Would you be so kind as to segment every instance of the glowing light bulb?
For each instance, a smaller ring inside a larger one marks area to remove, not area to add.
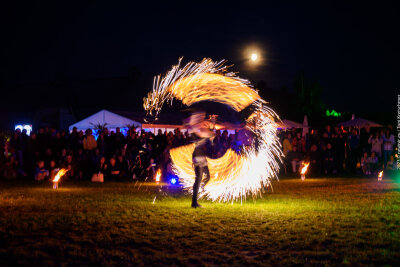
[[[252,61],[256,61],[258,59],[258,55],[254,53],[252,54],[251,55],[251,59]]]

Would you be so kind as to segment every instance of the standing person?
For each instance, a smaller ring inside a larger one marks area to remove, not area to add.
[[[291,145],[292,138],[291,133],[288,133],[287,135],[286,133],[283,141],[283,153],[285,156],[290,152],[288,151],[292,151],[292,143]]]
[[[96,142],[97,142],[97,148],[98,148],[101,155],[107,155],[107,143],[105,135],[103,131],[102,130],[99,134],[99,135]]]
[[[395,143],[394,136],[391,134],[389,129],[386,129],[386,130],[383,136],[382,135],[383,143],[383,157],[384,167],[386,170],[387,162],[388,160],[393,153],[393,146]]]
[[[203,207],[198,203],[198,194],[200,186],[204,187],[210,179],[210,174],[206,157],[210,156],[211,150],[211,143],[210,138],[214,136],[214,133],[209,130],[208,124],[205,120],[205,112],[199,112],[192,114],[189,124],[193,127],[194,132],[200,139],[196,141],[196,145],[192,155],[192,159],[195,172],[195,181],[193,187],[193,192],[191,208],[199,208]],[[205,179],[202,184],[203,174],[207,175]]]
[[[371,144],[371,152],[375,152],[380,158],[382,155],[382,147],[383,141],[381,137],[380,137],[378,133],[376,133],[373,135],[371,134],[368,140],[368,143]]]
[[[353,129],[351,133],[348,138],[349,158],[349,169],[350,173],[354,174],[356,171],[357,162],[358,158],[359,147],[360,141],[358,133],[356,129]]]
[[[16,129],[14,133],[9,142],[11,149],[15,159],[22,165],[23,155],[23,146],[22,142],[21,131],[20,129]]]
[[[305,153],[306,151],[306,144],[304,136],[303,138],[301,132],[297,132],[295,138],[293,138],[292,143],[292,147],[296,146],[298,152]]]
[[[326,174],[331,173],[335,174],[336,172],[334,162],[334,158],[335,158],[331,143],[327,143],[326,148],[325,152],[324,150],[323,161],[323,165],[324,173]]]
[[[83,139],[83,149],[87,152],[91,153],[93,150],[97,148],[97,143],[93,135],[92,134],[92,129],[87,129],[86,131],[86,135]]]

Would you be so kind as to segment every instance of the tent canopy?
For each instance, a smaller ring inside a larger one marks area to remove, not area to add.
[[[300,123],[294,121],[288,120],[287,121],[286,119],[279,122],[277,122],[278,126],[278,128],[284,129],[299,128],[309,128],[309,126],[308,125],[304,125]]]
[[[338,125],[346,127],[359,127],[357,128],[366,127],[383,127],[383,126],[375,122],[370,121],[362,118],[355,118],[355,116],[353,115],[351,120],[336,124]]]
[[[70,132],[75,126],[79,130],[93,129],[98,125],[104,126],[111,129],[119,127],[122,128],[130,126],[141,127],[141,123],[138,122],[119,115],[106,110],[102,110],[74,124],[69,126]]]

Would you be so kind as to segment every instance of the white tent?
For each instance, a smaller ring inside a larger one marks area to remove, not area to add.
[[[93,129],[99,125],[104,126],[109,129],[114,129],[118,127],[121,128],[125,128],[129,126],[133,126],[137,128],[142,126],[142,124],[138,122],[119,115],[106,110],[102,110],[74,124],[69,126],[70,132],[75,126],[80,132],[80,130],[84,131],[88,129]]]
[[[284,119],[284,120],[277,122],[278,126],[278,128],[284,129],[299,128],[309,128],[309,126],[308,125],[304,125],[300,123],[293,121]]]

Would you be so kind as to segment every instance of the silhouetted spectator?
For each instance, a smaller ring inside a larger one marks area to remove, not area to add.
[[[332,149],[332,145],[329,143],[327,143],[326,148],[325,152],[324,150],[323,161],[324,174],[332,173],[336,173],[336,172],[334,164],[334,153]]]
[[[359,137],[356,129],[353,129],[351,135],[350,134],[348,138],[349,158],[349,162],[348,167],[349,165],[349,170],[351,173],[355,173],[359,152]]]
[[[384,168],[386,168],[388,159],[389,159],[390,155],[394,154],[393,153],[393,146],[395,143],[394,136],[391,134],[389,129],[386,129],[386,130],[383,136],[382,135],[383,143],[383,158]]]
[[[314,176],[320,175],[321,171],[321,154],[319,150],[318,151],[318,147],[316,144],[312,144],[314,145],[311,145],[310,151],[308,154],[308,160],[310,164],[309,167],[309,173]]]
[[[303,154],[297,151],[297,146],[293,146],[293,150],[288,152],[288,154],[286,158],[287,160],[291,165],[292,169],[292,173],[296,173],[298,169],[298,165],[299,167],[303,160]]]

